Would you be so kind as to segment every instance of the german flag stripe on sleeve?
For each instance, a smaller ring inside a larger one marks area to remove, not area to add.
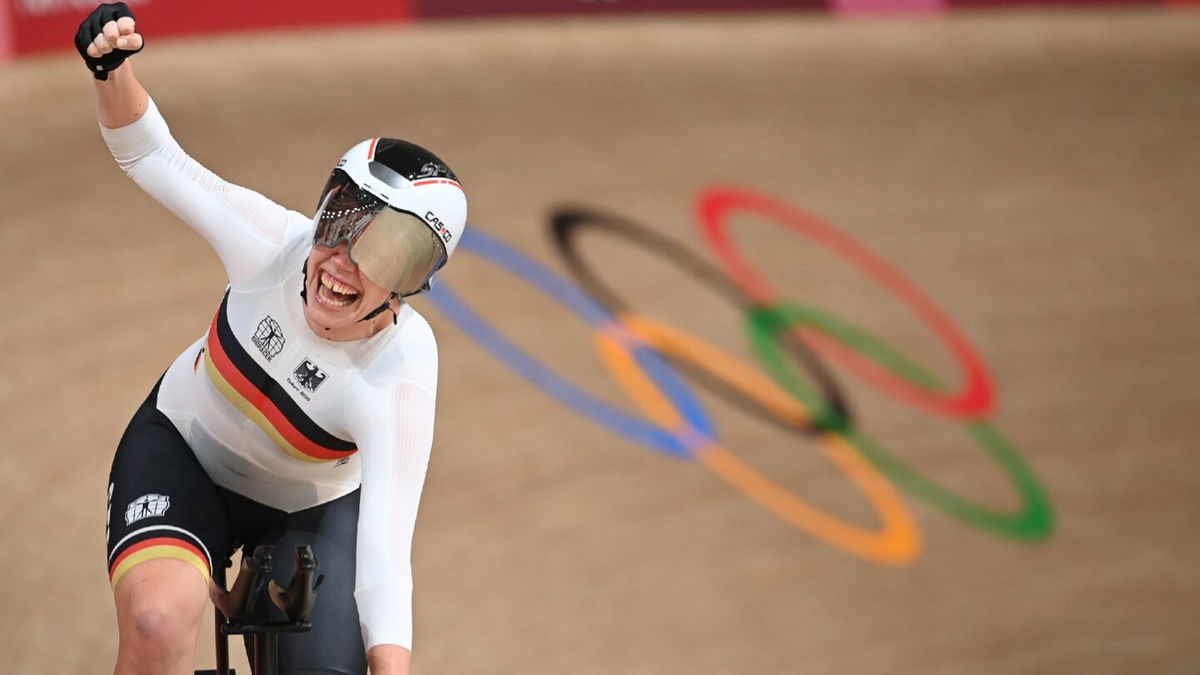
[[[110,568],[110,584],[114,590],[122,576],[139,563],[156,559],[178,559],[195,567],[207,581],[212,574],[206,556],[194,545],[186,541],[171,537],[159,537],[144,540],[132,545],[121,553],[112,564]]]
[[[204,354],[206,369],[215,386],[235,407],[252,420],[286,452],[297,459],[309,462],[335,461],[358,451],[353,443],[333,436],[314,422],[285,391],[243,348],[234,336],[227,319],[228,291],[211,325]]]

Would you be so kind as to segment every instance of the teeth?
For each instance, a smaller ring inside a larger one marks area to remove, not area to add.
[[[351,287],[342,284],[331,278],[327,274],[323,273],[321,277],[321,283],[328,288],[342,295],[357,295],[358,291]]]
[[[354,298],[343,300],[337,299],[329,295],[327,286],[322,285],[318,290],[318,295],[323,303],[337,307],[344,307],[352,304]]]
[[[335,281],[331,281],[330,286],[331,289],[341,294],[356,294],[356,291],[352,288],[341,284]]]

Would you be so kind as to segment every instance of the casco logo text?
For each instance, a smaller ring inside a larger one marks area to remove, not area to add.
[[[444,242],[449,242],[453,237],[452,233],[432,211],[428,211],[424,217],[427,222],[434,226],[435,231],[440,235]]]

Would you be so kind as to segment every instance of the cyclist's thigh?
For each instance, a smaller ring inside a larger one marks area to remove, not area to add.
[[[227,515],[214,485],[172,423],[153,406],[158,387],[134,415],[119,444],[110,472],[107,529],[107,547],[110,582],[115,592],[123,586],[122,582],[143,563],[154,560],[171,560],[180,564],[154,565],[152,569],[191,569],[199,582],[191,586],[204,590],[213,568],[228,553]],[[142,578],[148,572],[139,572],[135,577]],[[130,584],[130,593],[139,584]]]

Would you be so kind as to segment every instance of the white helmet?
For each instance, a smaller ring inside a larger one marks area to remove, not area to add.
[[[434,154],[415,144],[391,138],[374,138],[359,143],[344,154],[335,167],[324,189],[314,220],[314,244],[332,247],[343,241],[347,242],[351,258],[369,280],[403,297],[427,289],[433,274],[444,265],[462,237],[466,225],[467,205],[463,188],[450,168]]]

